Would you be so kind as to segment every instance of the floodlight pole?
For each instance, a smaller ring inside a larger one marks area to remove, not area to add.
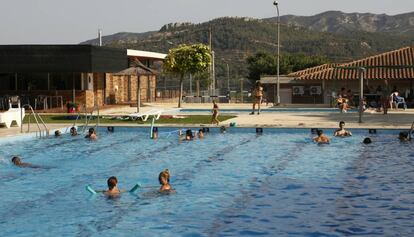
[[[277,87],[276,91],[277,93],[277,97],[276,104],[279,105],[280,103],[280,20],[279,5],[278,1],[274,1],[273,4],[276,7],[277,11]]]
[[[364,100],[363,89],[364,85],[363,84],[364,80],[364,76],[366,69],[364,67],[360,67],[359,69],[360,77],[360,90],[359,107],[359,123],[362,123],[363,105],[363,98]]]

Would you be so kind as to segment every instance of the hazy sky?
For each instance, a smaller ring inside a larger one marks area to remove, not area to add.
[[[98,28],[103,28],[104,35],[125,31],[130,32],[143,32],[153,30],[157,30],[166,23],[175,22],[192,22],[197,23],[224,16],[245,16],[259,18],[263,18],[275,16],[275,10],[272,0],[147,0],[18,0],[1,0],[0,29],[0,44],[75,44],[96,37]],[[340,10],[346,12],[360,12],[383,13],[391,15],[414,11],[414,0],[284,0],[279,0],[281,15],[291,14],[300,15],[312,15],[329,10]]]

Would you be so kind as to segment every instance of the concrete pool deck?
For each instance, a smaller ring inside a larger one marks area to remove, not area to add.
[[[409,129],[414,121],[414,109],[391,111],[386,115],[379,113],[363,113],[363,124],[358,124],[358,113],[345,113],[313,112],[281,112],[263,113],[259,115],[249,115],[248,112],[241,112],[234,114],[238,117],[223,122],[221,125],[228,126],[231,122],[235,122],[238,127],[256,127],[295,128],[334,128],[338,127],[338,122],[342,120],[346,122],[346,128],[366,128],[389,129]],[[130,114],[136,112],[136,107],[124,106],[101,109],[100,114],[109,116]],[[9,128],[0,128],[0,137],[10,137],[27,133],[20,133],[20,127],[13,127]],[[153,109],[162,108],[168,110],[177,108],[177,104],[167,104],[149,104],[142,108],[141,113]],[[219,104],[220,109],[251,109],[251,104]],[[184,104],[183,109],[211,109],[211,104]],[[161,124],[156,126],[183,127],[192,127],[199,126],[199,124]],[[48,124],[49,130],[59,129],[71,126],[71,124]],[[144,127],[149,125],[131,124],[101,124],[101,126],[121,126]],[[210,113],[209,112],[178,112],[178,114],[191,115],[208,114]],[[31,132],[37,131],[36,124],[31,124]],[[292,106],[280,106],[276,108],[292,108]],[[262,106],[262,108],[274,108],[270,106]],[[323,104],[315,107],[320,108],[324,108]],[[27,132],[27,125],[25,125],[23,130]],[[304,106],[299,106],[295,108],[303,108]],[[210,126],[208,123],[204,126]]]

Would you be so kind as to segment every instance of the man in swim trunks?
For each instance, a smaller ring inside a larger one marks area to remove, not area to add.
[[[334,136],[339,137],[345,137],[352,136],[352,133],[351,132],[344,129],[345,125],[345,122],[344,121],[340,121],[339,124],[339,129],[338,129],[334,132]]]
[[[261,114],[260,113],[261,108],[260,108],[263,97],[263,87],[261,85],[260,81],[257,81],[256,84],[255,88],[253,92],[254,96],[253,106],[253,110],[250,114],[250,115],[254,115],[256,103],[258,106],[258,110],[257,114]]]
[[[314,137],[313,140],[314,141],[320,144],[328,144],[330,143],[330,139],[324,134],[322,130],[317,130],[317,137]]]
[[[169,193],[174,191],[169,183],[170,179],[170,174],[168,169],[166,169],[160,173],[159,176],[159,182],[161,186],[159,190],[160,193]]]

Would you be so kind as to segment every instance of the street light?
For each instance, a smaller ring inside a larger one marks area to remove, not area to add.
[[[363,85],[364,79],[364,75],[366,71],[366,68],[362,67],[361,67],[357,69],[359,69],[360,81],[360,91],[359,108],[359,123],[362,123],[363,105],[363,101],[364,97],[363,93],[364,89],[363,90],[364,84]]]
[[[277,11],[277,101],[276,101],[278,106],[280,103],[280,80],[279,76],[280,72],[279,73],[280,65],[280,43],[280,21],[279,6],[278,1],[274,1],[273,4],[276,7]]]

